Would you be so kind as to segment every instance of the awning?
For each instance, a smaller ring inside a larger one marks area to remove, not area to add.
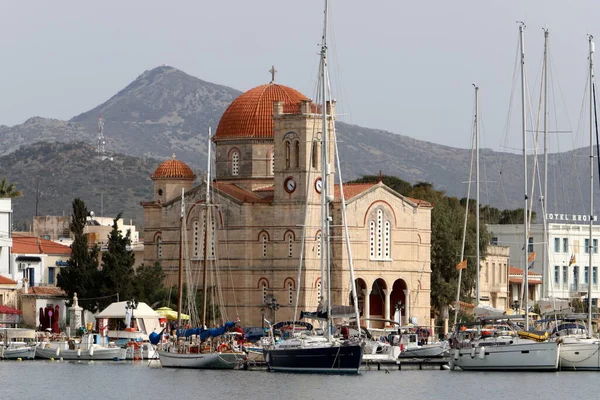
[[[19,315],[23,314],[23,312],[17,309],[12,308],[7,306],[1,305],[0,306],[0,314],[19,314]]]
[[[17,256],[16,259],[16,261],[27,262],[41,262],[41,258],[36,256]]]

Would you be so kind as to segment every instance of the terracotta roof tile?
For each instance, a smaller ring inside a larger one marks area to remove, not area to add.
[[[167,160],[160,164],[152,176],[151,175],[152,179],[162,179],[177,178],[194,180],[196,176],[191,169],[187,164],[179,160],[173,158],[168,160]]]
[[[11,252],[14,254],[41,254],[60,255],[71,256],[71,248],[67,246],[44,239],[35,237],[13,237],[13,246]]]
[[[346,183],[343,185],[344,191],[344,196],[346,201],[347,201],[366,191],[370,189],[378,183]],[[334,193],[335,201],[341,201],[340,185],[336,184],[334,188]]]
[[[13,285],[17,284],[17,282],[7,277],[0,275],[0,285]]]
[[[259,86],[249,90],[238,97],[231,103],[219,121],[214,140],[240,138],[273,138],[273,102],[279,101],[284,103],[284,108],[294,106],[286,106],[286,103],[298,103],[302,100],[309,100],[306,96],[292,88],[274,83]]]
[[[432,205],[430,202],[423,200],[413,198],[405,196],[405,200],[406,199],[422,207],[432,207]]]
[[[38,296],[66,297],[66,292],[62,289],[58,287],[52,286],[36,286],[28,288],[28,294],[32,294]]]

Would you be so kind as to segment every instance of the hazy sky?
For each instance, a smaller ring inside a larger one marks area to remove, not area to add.
[[[463,148],[469,148],[473,107],[473,81],[480,85],[482,145],[498,150],[521,148],[519,125],[520,112],[519,83],[513,80],[518,34],[517,20],[526,21],[526,62],[534,116],[537,112],[543,41],[543,26],[549,27],[551,41],[553,104],[550,129],[575,132],[551,137],[552,148],[562,151],[587,144],[586,134],[579,133],[586,78],[588,33],[597,34],[600,43],[600,4],[597,0],[563,1],[458,0],[452,1],[332,0],[331,7],[333,39],[331,45],[333,86],[346,122],[388,130],[422,140]],[[258,0],[199,1],[109,0],[90,2],[78,0],[60,1],[1,1],[0,51],[3,61],[0,76],[0,124],[16,125],[33,116],[67,119],[102,103],[146,70],[165,63],[204,80],[243,90],[268,82],[271,63],[278,69],[277,81],[314,97],[322,19],[323,0],[294,1]],[[509,119],[512,84],[517,89]],[[512,129],[506,133],[507,119]]]

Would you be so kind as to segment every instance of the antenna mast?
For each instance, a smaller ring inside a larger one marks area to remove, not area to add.
[[[97,155],[101,160],[105,160],[107,157],[106,158],[105,147],[106,141],[104,135],[104,122],[102,117],[101,114],[98,118],[98,126],[97,149]]]

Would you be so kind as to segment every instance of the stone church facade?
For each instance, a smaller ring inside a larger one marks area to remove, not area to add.
[[[167,284],[177,287],[180,258],[189,266],[183,277],[184,281],[202,282],[205,257],[207,287],[211,288],[211,303],[221,305],[221,314],[230,319],[239,318],[244,326],[261,325],[262,319],[290,320],[294,318],[297,290],[299,294],[298,310],[314,311],[322,295],[321,276],[320,208],[323,180],[321,176],[321,143],[322,119],[319,108],[305,96],[294,89],[272,82],[254,88],[239,96],[224,113],[213,139],[216,148],[214,179],[211,185],[209,206],[206,207],[206,184],[195,185],[196,176],[186,164],[173,158],[159,165],[152,177],[154,188],[154,199],[144,203],[144,238],[146,263],[160,262],[167,276]],[[394,319],[404,324],[414,320],[424,326],[430,322],[430,283],[431,205],[426,202],[404,197],[380,182],[367,184],[343,184],[343,192],[346,202],[349,236],[360,310],[366,326],[381,327],[385,322],[376,319]],[[349,305],[351,285],[348,254],[342,223],[341,186],[330,184],[334,196],[327,201],[333,219],[330,232],[332,263],[331,280],[332,304]],[[335,115],[335,103],[327,104],[328,115]],[[333,137],[330,132],[328,152],[333,155]],[[182,189],[185,197],[183,217],[181,203]],[[180,256],[181,236],[185,245]],[[328,122],[330,129],[334,125],[330,116]],[[331,171],[335,171],[335,163],[331,160]],[[186,234],[180,234],[182,223]]]

